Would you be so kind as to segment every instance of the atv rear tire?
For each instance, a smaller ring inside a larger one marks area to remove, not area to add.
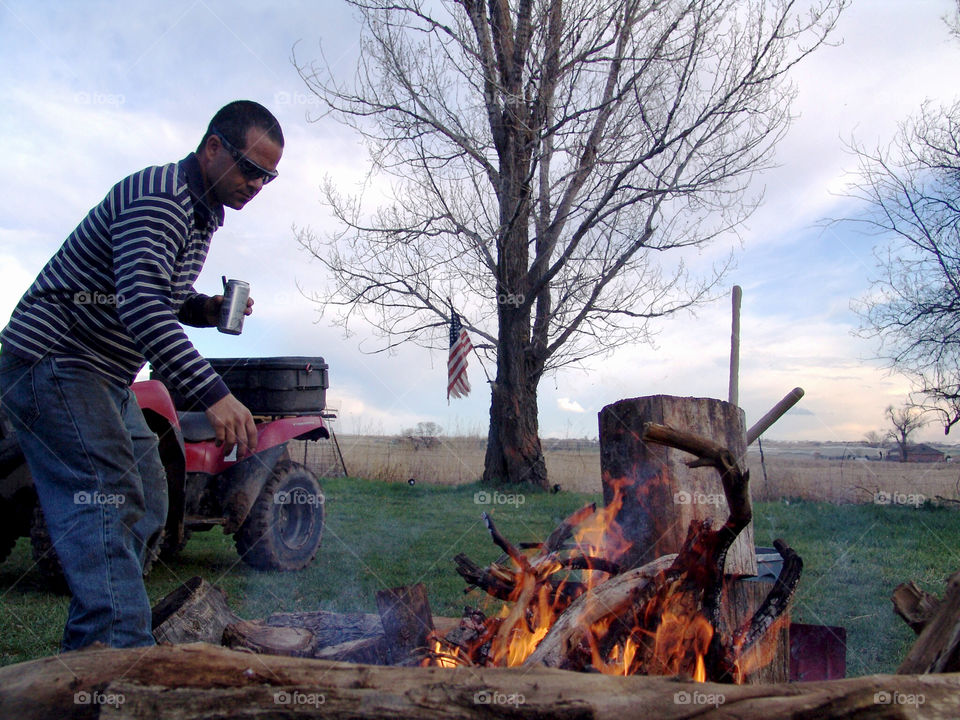
[[[263,488],[244,523],[234,536],[238,553],[247,564],[257,569],[291,571],[303,569],[311,563],[319,549],[324,523],[324,499],[319,482],[312,472],[301,464],[289,461],[280,461]]]

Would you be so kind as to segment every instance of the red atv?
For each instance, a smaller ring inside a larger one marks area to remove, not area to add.
[[[324,407],[328,376],[323,358],[286,357],[209,360],[234,394],[255,414],[258,432],[258,452],[241,460],[223,456],[222,448],[216,446],[214,429],[202,411],[190,411],[189,403],[156,379],[135,383],[132,387],[149,425],[158,436],[160,455],[167,473],[169,508],[164,537],[154,554],[172,555],[183,548],[191,532],[208,530],[220,525],[225,533],[233,534],[238,553],[247,564],[263,570],[298,570],[309,566],[319,549],[324,521],[324,499],[319,481],[307,467],[290,459],[289,441],[329,438],[329,433],[320,414]],[[19,536],[31,536],[34,556],[43,575],[63,587],[62,576],[24,460],[8,422],[0,416],[0,563],[6,558]]]

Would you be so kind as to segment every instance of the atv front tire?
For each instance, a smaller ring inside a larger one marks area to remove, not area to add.
[[[257,569],[291,571],[303,569],[313,561],[320,544],[325,516],[324,499],[319,482],[312,472],[301,464],[289,461],[282,461],[277,464],[254,504],[247,518],[235,535],[236,550],[247,564]]]

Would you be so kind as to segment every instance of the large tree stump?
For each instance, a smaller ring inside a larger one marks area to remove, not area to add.
[[[480,668],[412,668],[378,667],[245,653],[200,643],[124,650],[92,648],[0,668],[0,717],[21,720],[124,718],[140,720],[219,720],[223,718],[268,718],[278,720],[311,718],[480,720],[495,717],[568,720],[628,720],[632,719],[767,720],[771,718],[869,720],[901,718],[953,719],[960,716],[960,674],[913,676],[871,676],[835,681],[756,686],[685,683],[662,677],[624,677],[577,673],[547,668],[500,669]]]
[[[746,452],[745,417],[740,408],[718,399],[655,395],[622,400],[604,407],[599,414],[603,494],[606,505],[613,503],[618,487],[622,494],[622,506],[616,518],[625,536],[633,545],[619,562],[625,567],[638,567],[664,555],[678,552],[685,540],[688,528],[693,521],[711,519],[715,528],[723,523],[730,510],[711,467],[689,468],[686,463],[692,459],[688,453],[642,440],[645,422],[653,422],[695,434],[728,449],[741,466]],[[757,570],[752,521],[741,533],[728,553],[725,572],[731,575],[756,575]]]

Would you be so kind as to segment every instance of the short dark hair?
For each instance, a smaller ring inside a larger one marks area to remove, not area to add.
[[[246,132],[253,127],[264,130],[269,138],[283,147],[284,140],[280,124],[274,115],[261,104],[247,100],[236,100],[222,107],[213,117],[196,151],[201,152],[209,137],[217,131],[232,145],[241,150],[246,150]]]

